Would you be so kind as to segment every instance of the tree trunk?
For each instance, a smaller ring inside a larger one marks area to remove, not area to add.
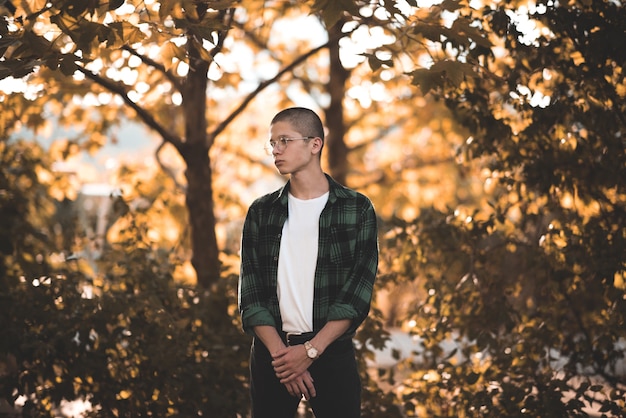
[[[343,101],[345,94],[345,84],[349,76],[349,71],[344,68],[340,60],[339,53],[339,41],[341,38],[341,32],[344,21],[343,18],[329,30],[329,39],[335,39],[329,46],[330,70],[330,77],[327,89],[331,98],[329,106],[325,111],[326,125],[329,131],[326,141],[326,153],[327,157],[329,174],[340,183],[345,185],[348,172],[348,162],[347,160],[348,150],[344,140],[345,131]]]
[[[198,53],[193,46],[189,46],[189,52],[191,65],[183,90],[183,108],[185,119],[185,142],[180,151],[186,165],[185,175],[187,180],[186,205],[188,210],[191,240],[192,257],[191,262],[197,274],[197,285],[202,288],[209,288],[216,284],[220,277],[220,271],[219,250],[215,230],[215,220],[212,181],[212,172],[209,155],[209,149],[212,144],[207,135],[207,102],[206,98],[208,63],[199,59]]]
[[[219,252],[215,230],[215,221],[212,182],[212,172],[207,148],[191,146],[185,160],[187,165],[186,176],[188,187],[186,194],[186,203],[188,211],[191,236],[192,257],[191,262],[196,272],[198,287],[209,288],[219,280],[220,272]]]

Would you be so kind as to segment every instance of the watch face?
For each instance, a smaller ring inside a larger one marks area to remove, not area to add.
[[[318,352],[316,348],[312,346],[310,342],[308,341],[304,344],[306,351],[307,355],[309,358],[314,360],[315,359],[318,357]]]

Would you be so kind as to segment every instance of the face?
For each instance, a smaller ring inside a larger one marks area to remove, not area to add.
[[[314,139],[289,141],[286,146],[282,148],[278,146],[273,149],[272,153],[275,165],[280,173],[284,175],[289,174],[295,174],[305,170],[315,164],[319,165],[319,160],[317,156],[321,139],[315,138]],[[282,121],[274,123],[270,128],[270,138],[275,141],[282,137],[291,138],[301,138],[306,136],[295,130],[290,123]]]

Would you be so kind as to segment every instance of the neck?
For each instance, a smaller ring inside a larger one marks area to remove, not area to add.
[[[309,173],[305,176],[300,176],[295,173],[291,175],[289,192],[296,198],[304,200],[316,198],[321,196],[329,191],[329,184],[327,179],[322,170],[320,169],[319,171],[313,174]]]

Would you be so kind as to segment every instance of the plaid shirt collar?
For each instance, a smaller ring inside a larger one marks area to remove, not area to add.
[[[328,174],[324,173],[329,183],[329,202],[333,203],[339,198],[350,198],[351,196],[347,188],[337,182]],[[290,187],[290,180],[288,180],[286,184],[279,190],[273,203],[278,203],[284,206],[288,206],[288,194]]]

